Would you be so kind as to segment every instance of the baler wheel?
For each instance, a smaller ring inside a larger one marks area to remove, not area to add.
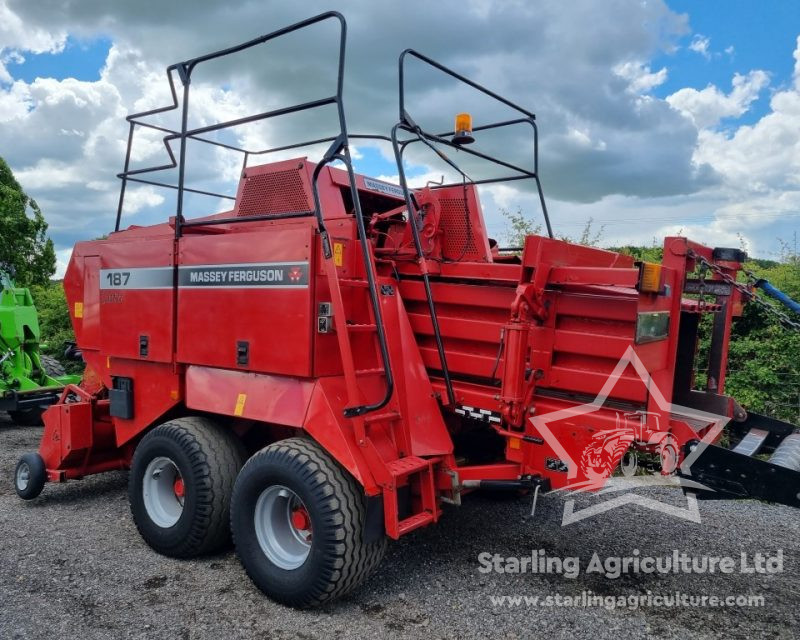
[[[43,489],[47,479],[45,464],[39,453],[26,453],[21,457],[16,466],[14,477],[14,481],[15,489],[19,497],[25,500],[30,500],[34,499],[40,495]]]
[[[246,458],[243,445],[232,431],[205,417],[191,416],[172,420],[155,428],[144,437],[135,450],[129,478],[129,499],[134,520],[138,530],[147,543],[158,552],[171,557],[185,558],[215,552],[230,542],[230,501],[235,479]]]
[[[278,602],[295,607],[311,607],[347,593],[363,582],[378,566],[386,550],[387,538],[366,544],[363,538],[367,504],[363,490],[351,475],[346,472],[313,440],[296,437],[274,443],[255,454],[244,466],[235,484],[231,512],[232,531],[237,554],[247,573],[259,589]]]

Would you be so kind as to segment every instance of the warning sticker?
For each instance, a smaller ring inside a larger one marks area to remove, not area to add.
[[[245,393],[239,393],[237,399],[236,404],[234,410],[234,415],[238,417],[243,415],[245,405],[247,397]]]

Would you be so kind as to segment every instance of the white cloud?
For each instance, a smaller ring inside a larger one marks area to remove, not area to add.
[[[742,225],[752,229],[769,222],[783,220],[794,221],[795,230],[800,220],[797,216],[800,211],[800,36],[793,54],[795,62],[793,84],[774,92],[770,100],[770,112],[752,125],[741,126],[730,134],[714,131],[701,131],[696,154],[698,161],[710,163],[722,178],[731,196],[728,203],[720,207],[720,212],[736,218]]]
[[[24,50],[34,53],[57,52],[62,50],[66,44],[67,34],[65,30],[48,28],[22,20],[18,14],[9,7],[5,0],[0,0],[0,50]]]
[[[9,62],[19,64],[23,63],[25,59],[18,51],[4,51],[0,47],[0,83],[12,83],[13,79],[6,66]]]
[[[667,81],[668,69],[650,67],[657,51],[671,51],[688,30],[687,20],[659,1],[612,0],[602,5],[585,0],[567,9],[557,0],[509,4],[472,0],[463,11],[456,0],[437,3],[409,0],[402,12],[381,3],[362,2],[344,9],[350,23],[344,98],[351,133],[388,133],[397,118],[397,54],[410,45],[536,111],[541,136],[540,171],[556,231],[578,231],[589,217],[608,220],[614,242],[639,241],[695,219],[691,230],[713,243],[740,224],[755,247],[768,247],[773,211],[791,212],[797,204],[797,88],[800,84],[800,43],[795,54],[795,89],[774,93],[769,114],[756,123],[724,133],[714,130],[722,119],[744,115],[769,82],[763,70],[736,76],[728,94],[715,87],[679,90],[666,100],[653,97],[652,90]],[[76,240],[108,231],[115,211],[127,132],[124,115],[169,103],[164,66],[222,47],[330,8],[323,0],[273,6],[266,25],[261,4],[245,2],[222,5],[212,0],[173,1],[151,11],[131,3],[0,0],[0,54],[60,50],[69,34],[110,37],[114,44],[98,81],[40,79],[30,83],[18,80],[0,85],[0,150],[44,209],[61,253]],[[221,66],[192,82],[192,117],[195,124],[210,123],[316,96],[333,82],[329,41],[310,33],[308,39]],[[478,124],[505,114],[413,64],[409,68],[409,109],[428,129],[446,130],[456,110],[471,110]],[[255,149],[331,133],[317,111],[310,118],[287,118],[276,125],[244,127],[235,132],[239,141]],[[538,220],[538,198],[528,185],[512,183],[483,189],[488,226],[498,237],[504,224],[496,210],[520,207]],[[203,154],[191,148],[189,178],[214,190],[235,179],[240,167],[235,157],[215,149]],[[174,213],[174,195],[149,186],[130,190],[126,215],[142,225]],[[495,140],[483,133],[477,144],[509,154],[513,162],[531,162],[530,139],[516,135]],[[414,184],[451,176],[428,150],[409,148],[408,161],[422,172]],[[132,159],[139,165],[167,160],[159,133],[138,138]],[[689,48],[705,58],[713,56],[708,38],[697,33]],[[159,120],[175,126],[177,112]],[[299,151],[271,155],[281,159],[304,153]],[[368,145],[358,140],[358,154]]]
[[[708,60],[711,58],[710,45],[710,39],[700,34],[696,34],[688,47],[691,50],[701,55]]]
[[[614,72],[621,77],[629,81],[629,91],[637,94],[641,93],[645,93],[667,81],[668,73],[665,66],[656,72],[651,72],[650,66],[640,62],[628,61],[615,67]]]
[[[796,47],[793,53],[794,61],[795,59],[794,70],[794,84],[796,89],[800,90],[800,34],[796,41]]]
[[[130,213],[135,213],[146,207],[152,207],[160,205],[164,203],[165,199],[161,191],[156,191],[154,187],[145,185],[141,186],[132,185],[129,193],[126,193],[126,210]]]
[[[63,277],[64,273],[65,273],[72,255],[72,247],[59,249],[56,252],[56,271],[57,277]]]
[[[760,93],[769,83],[769,77],[766,72],[759,70],[749,72],[746,76],[735,74],[732,83],[731,93],[725,94],[712,84],[701,90],[682,88],[665,99],[670,105],[689,117],[702,129],[712,127],[718,124],[723,118],[738,117],[746,113],[752,102],[758,99]]]

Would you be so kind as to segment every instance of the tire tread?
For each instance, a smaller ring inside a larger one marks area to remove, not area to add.
[[[352,476],[347,473],[314,441],[303,437],[293,437],[269,445],[251,458],[242,470],[243,475],[248,466],[262,464],[284,464],[298,472],[322,503],[325,519],[339,529],[339,535],[335,543],[327,542],[327,552],[330,559],[326,570],[320,572],[302,599],[287,603],[299,607],[312,607],[344,595],[362,583],[375,569],[383,558],[387,544],[386,538],[370,543],[363,543],[363,527],[366,511],[363,491]],[[258,584],[258,578],[239,555],[250,579]],[[234,527],[234,544],[236,544],[236,532]]]
[[[169,421],[153,429],[145,438],[164,437],[173,440],[188,456],[194,478],[198,480],[196,512],[189,533],[181,543],[168,551],[167,555],[180,558],[186,558],[211,553],[225,546],[230,540],[229,512],[231,495],[236,478],[246,456],[243,446],[234,433],[203,416],[186,416]],[[135,491],[139,490],[132,478],[129,487],[129,496],[133,504]],[[134,513],[134,520],[140,534],[147,540],[147,536],[139,520]],[[137,446],[132,467],[136,467],[136,456],[141,449]]]

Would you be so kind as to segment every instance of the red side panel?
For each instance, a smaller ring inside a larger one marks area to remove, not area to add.
[[[86,256],[83,262],[83,291],[82,328],[80,342],[82,350],[96,350],[100,348],[101,340],[100,307],[100,265],[101,261],[99,256]]]
[[[100,349],[99,326],[99,306],[91,304],[87,306],[84,300],[85,295],[91,299],[99,297],[99,291],[93,294],[92,287],[99,287],[98,283],[99,273],[93,275],[86,270],[87,261],[92,270],[99,270],[99,259],[97,255],[97,248],[91,243],[78,243],[74,249],[63,282],[68,310],[77,342],[83,350],[85,359],[89,362],[93,355],[97,355]]]
[[[182,393],[182,382],[179,368],[177,373],[171,363],[154,363],[134,360],[111,358],[108,373],[115,376],[130,377],[133,381],[133,418],[129,420],[118,418],[112,418],[115,427],[117,446],[121,446],[143,432],[146,428],[155,423],[170,409],[181,401]]]
[[[192,366],[186,371],[186,404],[189,409],[239,417],[303,429],[319,443],[373,495],[378,490],[353,435],[352,421],[342,416],[347,400],[343,381],[341,377],[319,379],[315,381],[304,381],[286,377]]]
[[[510,306],[514,299],[515,293],[513,286],[477,285],[433,281],[432,287],[440,327],[445,347],[448,367],[453,375],[491,377],[493,372],[502,371],[502,359],[498,362],[498,346],[503,326],[508,320]],[[415,280],[402,280],[398,286],[425,365],[431,370],[440,370],[441,366],[434,338],[433,328],[422,282]]]
[[[429,377],[402,299],[399,294],[381,297],[384,319],[387,325],[392,369],[395,375],[395,395],[402,414],[407,419],[411,449],[410,454],[417,456],[441,455],[452,453],[453,443],[445,424],[437,401],[434,396]]]
[[[343,377],[317,379],[306,419],[305,431],[313,438],[362,484],[369,495],[375,495],[380,491],[366,463],[364,456],[354,437],[352,420],[343,417],[343,411],[347,404],[347,396]]]
[[[634,338],[638,300],[638,291],[617,288],[616,295],[598,287],[595,293],[562,291],[546,293],[546,300],[550,301],[550,312],[545,323],[540,327],[535,327],[531,334],[534,368],[542,371],[538,386],[566,391],[596,395],[603,387]],[[612,397],[638,402],[645,402],[647,390],[633,370],[629,367],[617,382],[612,392]]]
[[[178,362],[268,373],[302,376],[311,376],[311,346],[313,286],[313,234],[309,218],[290,223],[283,221],[270,228],[252,232],[184,236],[180,242],[178,312],[179,333],[177,343]],[[246,344],[246,358],[237,350]]]
[[[188,366],[186,372],[186,405],[189,409],[256,420],[285,426],[302,427],[314,387],[314,382],[288,377],[218,369],[198,366]]]
[[[173,239],[167,235],[136,242],[116,241],[98,243],[101,269],[99,273],[101,342],[103,355],[107,356],[168,363],[172,362],[173,340],[173,291],[172,287]],[[142,340],[147,342],[146,354],[141,350]]]

